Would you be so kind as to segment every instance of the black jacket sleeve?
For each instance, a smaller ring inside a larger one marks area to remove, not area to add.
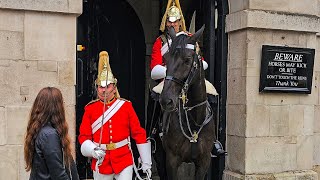
[[[51,131],[47,133],[46,133],[43,138],[41,138],[43,142],[41,142],[42,147],[41,147],[46,164],[48,168],[51,179],[58,180],[68,180],[70,179],[66,171],[63,160],[62,146],[61,145],[60,138],[57,133],[56,131]]]

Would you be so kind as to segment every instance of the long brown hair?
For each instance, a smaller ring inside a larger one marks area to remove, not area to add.
[[[60,137],[63,149],[64,159],[68,167],[72,159],[71,149],[70,144],[70,138],[68,134],[68,125],[66,121],[65,115],[65,111],[62,94],[60,90],[54,87],[45,87],[39,92],[33,104],[30,114],[24,145],[24,157],[26,164],[26,168],[25,166],[26,171],[30,171],[32,167],[32,162],[35,149],[35,140],[41,128],[46,124],[50,122],[52,126],[56,129]]]

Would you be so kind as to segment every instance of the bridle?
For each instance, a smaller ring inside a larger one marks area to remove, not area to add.
[[[199,135],[203,127],[210,122],[213,118],[213,113],[209,103],[207,99],[206,100],[195,105],[191,107],[187,107],[186,104],[188,102],[187,93],[190,86],[190,84],[195,76],[196,72],[201,67],[200,63],[201,59],[198,58],[196,53],[194,53],[193,61],[192,62],[192,66],[189,72],[186,80],[184,81],[171,75],[166,75],[165,80],[169,81],[173,81],[183,87],[179,95],[179,99],[181,99],[182,105],[182,109],[181,108],[181,104],[179,100],[178,104],[179,104],[178,108],[173,108],[178,111],[180,128],[183,135],[192,143],[196,143]],[[202,106],[202,105],[206,105],[207,111],[206,117],[201,125],[196,125],[200,128],[197,130],[191,130],[191,129],[187,113],[193,109]],[[190,136],[186,133],[183,127],[182,122],[181,113],[181,109],[184,113],[186,118],[186,122],[187,126]],[[187,47],[192,47],[191,44],[187,44],[185,48],[189,49],[191,49]],[[167,123],[166,131],[164,132],[167,132],[169,128],[169,123]],[[177,46],[176,48],[181,48],[181,46]],[[198,64],[197,62],[198,59]]]
[[[171,81],[172,81],[182,86],[182,89],[179,96],[183,103],[184,108],[185,106],[185,105],[188,101],[187,97],[187,93],[190,86],[190,84],[195,76],[196,72],[200,67],[198,66],[201,66],[197,62],[197,60],[200,61],[195,52],[194,53],[194,54],[192,62],[192,66],[189,72],[186,80],[184,81],[171,75],[167,75],[164,80]],[[187,44],[185,48],[187,49],[191,49],[195,51],[194,45],[190,44]],[[181,46],[177,46],[176,48],[181,48]]]

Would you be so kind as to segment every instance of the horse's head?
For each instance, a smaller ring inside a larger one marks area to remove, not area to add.
[[[167,68],[166,75],[167,75],[164,82],[164,86],[162,92],[160,96],[160,103],[163,109],[167,111],[172,111],[176,109],[179,98],[183,92],[187,93],[189,87],[195,80],[194,76],[199,73],[198,69],[202,68],[202,63],[200,63],[196,53],[196,43],[202,34],[204,29],[204,25],[200,30],[197,31],[194,35],[190,36],[180,33],[176,34],[173,28],[169,28],[169,35],[172,39],[172,43],[169,49],[169,52],[164,55],[164,60],[165,58]]]

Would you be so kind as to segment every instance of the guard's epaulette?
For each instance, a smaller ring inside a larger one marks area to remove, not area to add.
[[[117,99],[123,100],[129,102],[131,101],[123,98],[119,98]]]
[[[96,99],[91,101],[85,106],[87,106],[95,102],[99,101],[99,99]]]

